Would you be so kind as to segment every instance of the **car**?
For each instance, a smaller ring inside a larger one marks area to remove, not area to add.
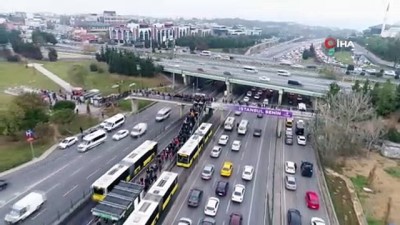
[[[214,197],[210,197],[207,202],[204,210],[204,214],[208,216],[216,216],[220,202],[220,200],[218,198]]]
[[[252,91],[248,91],[246,94],[247,97],[251,97],[252,95]]]
[[[238,110],[234,112],[234,115],[237,116],[241,116],[242,115],[242,111],[238,111]]]
[[[270,81],[270,78],[265,76],[261,76],[260,78],[259,76],[259,80],[264,81]]]
[[[230,72],[226,71],[222,73],[224,74],[223,75],[231,76],[232,74]]]
[[[207,180],[211,179],[214,173],[215,169],[214,165],[210,164],[206,164],[208,165],[205,165],[201,174],[201,178],[205,180]]]
[[[285,144],[289,145],[293,145],[293,136],[291,135],[286,135],[285,138]]]
[[[231,213],[230,216],[229,225],[242,225],[243,216],[239,213]]]
[[[223,197],[227,195],[229,187],[229,182],[223,181],[218,181],[216,187],[215,191],[216,195]]]
[[[233,165],[232,162],[228,161],[225,161],[221,169],[220,174],[222,176],[226,177],[230,177],[232,173],[233,169]]]
[[[124,128],[124,130],[120,130],[116,133],[113,135],[112,139],[118,141],[128,136],[129,134],[129,130],[125,130]]]
[[[218,158],[220,156],[222,149],[220,146],[214,146],[212,150],[211,149],[210,157],[214,158]]]
[[[204,69],[200,68],[198,68],[197,71],[202,72],[204,72]]]
[[[325,221],[323,219],[316,217],[312,217],[311,220],[311,225],[326,225]]]
[[[260,95],[256,94],[254,97],[254,99],[259,100],[260,99]]]
[[[244,97],[243,101],[245,102],[249,102],[250,100],[250,98],[246,96],[247,97]]]
[[[307,193],[306,191],[305,200],[308,208],[318,210],[319,208],[319,198],[317,193],[316,192],[308,191]]]
[[[264,99],[263,101],[263,105],[268,105],[269,104],[269,100],[268,99]]]
[[[218,141],[218,144],[226,146],[224,145],[228,145],[227,144],[229,140],[229,136],[227,135],[221,135]]]
[[[0,191],[6,189],[8,185],[8,183],[4,180],[0,180]]]
[[[232,144],[231,150],[234,151],[239,151],[241,147],[241,141],[237,140],[234,140]]]
[[[203,191],[199,189],[195,188],[193,189],[191,189],[189,194],[188,201],[188,206],[191,207],[198,207],[201,201],[203,195]]]
[[[257,116],[257,118],[263,118],[263,114],[262,113],[258,113]]]
[[[296,167],[294,162],[290,161],[286,161],[285,164],[285,172],[289,174],[295,174],[296,172]]]
[[[186,218],[182,217],[184,218],[180,218],[177,225],[192,225],[193,224],[191,219],[187,218]]]
[[[244,180],[251,181],[253,177],[254,173],[254,167],[250,165],[245,165],[242,173],[242,179]]]
[[[288,225],[299,225],[303,224],[301,222],[301,214],[299,210],[295,209],[288,209],[287,214],[287,221]]]
[[[286,175],[285,178],[285,186],[287,190],[290,190],[295,191],[297,189],[296,178],[294,176],[290,176]]]
[[[305,146],[306,144],[306,140],[305,136],[299,135],[297,137],[297,144],[300,145]]]
[[[61,149],[65,149],[77,143],[78,142],[78,138],[76,137],[68,137],[66,138],[59,143],[58,147]]]
[[[313,173],[313,164],[311,162],[303,161],[302,161],[300,169],[301,169],[301,175],[305,177],[312,177]]]
[[[254,137],[261,137],[262,131],[261,129],[257,128],[255,128],[253,134]]]
[[[242,202],[244,198],[245,190],[245,186],[241,184],[236,184],[234,187],[234,192],[233,190],[231,199],[233,202],[242,203]]]
[[[293,134],[293,129],[290,127],[286,127],[285,135],[286,134],[288,136],[292,136]]]
[[[214,219],[210,217],[206,217],[202,219],[201,219],[198,224],[199,225],[216,225],[216,223],[215,219]]]

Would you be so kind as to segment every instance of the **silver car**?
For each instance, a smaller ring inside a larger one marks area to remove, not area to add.
[[[214,170],[214,165],[210,164],[207,164],[203,169],[203,170],[201,174],[201,178],[205,180],[207,180],[211,179],[214,173],[215,169]]]
[[[296,178],[293,176],[285,176],[285,185],[286,189],[294,191],[297,189]]]

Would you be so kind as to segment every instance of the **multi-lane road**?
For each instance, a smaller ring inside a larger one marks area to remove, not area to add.
[[[196,225],[204,216],[204,208],[208,198],[216,196],[215,191],[216,185],[219,180],[229,181],[230,185],[227,196],[219,197],[220,205],[215,219],[218,224],[225,225],[229,224],[229,215],[234,212],[243,214],[243,225],[260,225],[269,224],[269,218],[273,215],[273,224],[286,224],[286,213],[288,208],[297,208],[302,214],[303,224],[308,224],[312,216],[317,216],[327,220],[326,206],[321,201],[321,210],[313,212],[305,206],[305,192],[311,190],[319,193],[319,185],[315,177],[306,179],[297,175],[298,190],[293,192],[286,191],[283,185],[284,180],[284,161],[289,160],[295,161],[299,165],[304,160],[311,162],[316,166],[313,150],[309,147],[298,146],[295,142],[293,146],[284,145],[282,139],[276,139],[276,128],[279,118],[273,117],[256,118],[256,114],[244,113],[236,120],[247,119],[251,122],[246,136],[238,136],[237,131],[226,131],[218,129],[213,139],[208,145],[194,168],[166,218],[163,224],[176,224],[179,219],[183,217],[190,218]],[[199,208],[188,208],[187,203],[188,193],[194,188],[205,191]],[[224,147],[220,157],[215,159],[210,157],[210,151],[216,145],[221,134],[228,134],[230,138],[228,144]],[[232,203],[231,198],[234,184],[244,184],[246,188],[245,196],[242,203]],[[224,161],[233,161],[233,172],[231,177],[227,178],[221,177],[219,172]],[[213,164],[216,170],[211,180],[202,180],[200,176],[205,164]],[[255,169],[253,181],[242,181],[241,175],[245,165],[252,165]],[[241,140],[241,148],[239,152],[230,151],[233,140]],[[262,138],[253,137],[253,128],[263,128]]]
[[[8,213],[12,204],[32,190],[39,190],[45,192],[47,197],[47,203],[40,211],[27,219],[23,224],[42,225],[51,225],[57,217],[71,207],[71,203],[75,203],[84,197],[84,193],[88,194],[90,191],[90,186],[95,180],[139,145],[146,139],[151,139],[159,141],[159,146],[166,146],[174,136],[178,133],[181,123],[177,123],[179,116],[179,111],[178,107],[172,107],[171,115],[169,119],[160,123],[155,122],[155,114],[162,108],[167,105],[159,103],[148,108],[142,113],[128,117],[123,128],[129,129],[139,122],[147,122],[151,129],[142,137],[138,139],[133,139],[129,137],[116,142],[111,139],[112,133],[110,133],[105,143],[85,153],[78,153],[75,146],[65,150],[57,150],[42,161],[8,175],[5,177],[9,183],[9,187],[0,193],[0,219],[3,219],[6,213]],[[167,129],[169,132],[162,132]]]

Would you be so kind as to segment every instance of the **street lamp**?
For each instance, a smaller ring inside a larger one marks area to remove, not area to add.
[[[138,73],[139,71],[140,81],[140,88],[143,88],[143,84],[142,79],[141,69],[140,65],[138,65],[136,66]]]
[[[195,83],[194,81],[192,85],[193,87],[193,95],[195,92]]]

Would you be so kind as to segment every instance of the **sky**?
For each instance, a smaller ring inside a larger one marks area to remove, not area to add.
[[[400,0],[286,0],[111,0],[65,0],[61,1],[57,0],[0,0],[0,12],[11,12],[15,11],[32,12],[52,12],[62,14],[91,13],[100,13],[106,10],[113,10],[122,15],[133,15],[157,17],[168,17],[175,18],[179,17],[190,18],[228,18],[239,17],[245,19],[286,22],[295,22],[310,25],[315,25],[362,30],[370,26],[382,23],[388,3],[390,1],[390,9],[387,18],[388,23],[400,22]]]

